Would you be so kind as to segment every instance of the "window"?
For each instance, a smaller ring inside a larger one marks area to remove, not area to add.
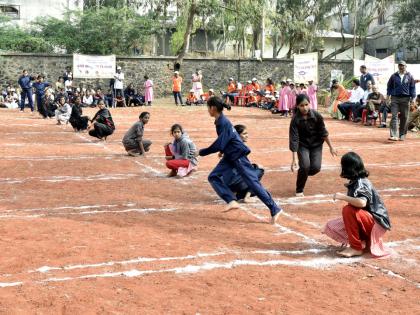
[[[20,19],[20,6],[18,5],[0,5],[0,12],[5,15],[11,18],[12,19]]]

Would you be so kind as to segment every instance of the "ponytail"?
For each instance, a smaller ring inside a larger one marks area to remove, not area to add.
[[[227,104],[219,97],[214,96],[214,97],[209,98],[207,102],[207,106],[212,107],[216,107],[216,108],[218,112],[222,112],[225,107],[227,110],[231,110],[231,106],[228,104]]]

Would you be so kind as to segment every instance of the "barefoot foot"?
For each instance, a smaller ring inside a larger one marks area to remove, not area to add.
[[[347,248],[342,251],[336,253],[339,254],[337,255],[348,258],[356,256],[361,256],[363,253],[363,251],[356,250],[350,247]]]
[[[235,209],[239,209],[241,208],[237,201],[236,200],[232,200],[234,201],[229,202],[227,206],[226,207],[224,212],[227,212]]]

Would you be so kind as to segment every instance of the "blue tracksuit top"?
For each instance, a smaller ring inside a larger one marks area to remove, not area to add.
[[[218,137],[213,144],[206,148],[199,151],[199,156],[205,156],[213,153],[220,152],[224,153],[224,158],[233,161],[237,159],[250,153],[250,149],[243,143],[235,129],[230,122],[222,113],[219,118],[215,121],[216,129]]]
[[[32,77],[28,75],[29,76],[21,76],[18,81],[18,83],[22,89],[31,89],[32,87],[32,82],[30,82],[34,80],[34,77]]]
[[[408,72],[404,73],[402,81],[398,72],[397,72],[390,76],[387,86],[387,95],[401,97],[405,96],[410,97],[413,101],[416,97],[415,81],[412,75]]]
[[[51,85],[47,82],[36,82],[32,84],[34,85],[32,86],[36,89],[36,93],[40,95],[43,95],[45,91],[45,88],[50,86]]]

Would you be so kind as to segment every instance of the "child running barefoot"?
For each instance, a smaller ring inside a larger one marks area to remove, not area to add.
[[[250,190],[245,182],[242,178],[238,173],[236,169],[233,169],[231,178],[224,178],[225,181],[229,183],[228,185],[231,191],[235,193],[237,200],[243,200],[244,203],[250,203],[254,202],[253,196],[255,196]],[[248,132],[246,126],[239,124],[234,126],[235,129],[244,143],[246,143],[248,139]],[[264,170],[255,164],[251,164],[256,173],[260,182],[264,174]]]
[[[213,188],[216,192],[228,205],[226,210],[238,208],[237,198],[228,187],[228,183],[224,182],[224,177],[229,176],[235,168],[251,191],[270,209],[271,217],[271,223],[275,224],[279,215],[282,210],[273,200],[270,194],[264,188],[261,184],[256,173],[247,157],[250,152],[249,148],[244,144],[228,119],[223,114],[223,108],[231,109],[230,105],[225,104],[219,97],[212,97],[207,102],[209,115],[215,118],[216,129],[218,137],[213,144],[208,147],[199,151],[199,156],[204,156],[218,152],[224,155],[223,156],[213,171],[209,174],[208,179]]]
[[[174,139],[174,143],[169,143],[164,146],[165,150],[166,157],[166,166],[172,171],[169,173],[169,177],[177,176],[183,177],[189,174],[192,170],[196,169],[198,162],[195,155],[196,153],[196,147],[184,131],[181,125],[175,123],[171,128],[171,134]]]
[[[342,210],[342,218],[331,220],[326,224],[323,233],[335,240],[343,244],[348,244],[351,246],[337,253],[341,256],[348,257],[359,256],[363,254],[363,250],[365,247],[369,249],[373,256],[379,257],[388,256],[391,252],[382,244],[382,237],[386,230],[390,230],[391,226],[387,210],[377,191],[372,184],[367,178],[369,174],[365,168],[362,160],[359,155],[353,152],[349,152],[342,157],[341,162],[342,171],[341,177],[348,179],[349,183],[345,185],[347,188],[347,195],[340,193],[334,194],[334,200],[342,200],[348,203]]]

